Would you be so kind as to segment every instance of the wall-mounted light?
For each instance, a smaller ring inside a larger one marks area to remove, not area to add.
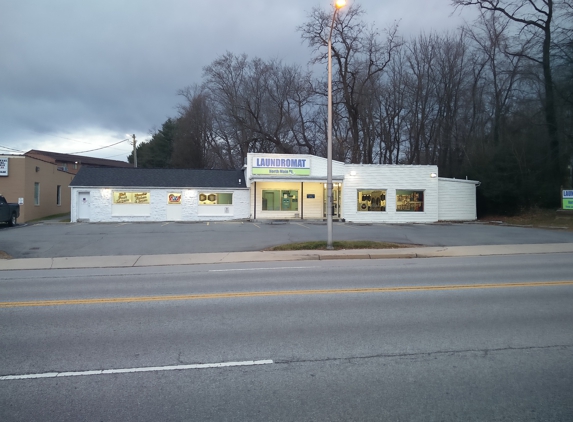
[[[430,176],[432,178],[436,178],[437,176],[437,174],[435,173],[431,173]]]
[[[350,170],[350,175],[352,176],[356,176],[357,172],[356,174],[356,171],[352,170],[351,172]]]

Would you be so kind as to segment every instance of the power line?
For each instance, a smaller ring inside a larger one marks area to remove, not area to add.
[[[83,151],[71,153],[68,154],[72,154],[70,155],[85,153],[99,150],[111,147],[119,144],[126,141],[130,141],[130,139],[128,138],[113,144],[106,146],[90,150]]]
[[[94,143],[92,142],[88,142],[76,139],[68,138],[66,137],[49,134],[45,134],[48,136],[50,136],[56,138],[69,140],[71,141],[83,143],[89,145],[94,145]],[[90,151],[93,151],[98,150],[96,149],[92,150]],[[127,139],[128,141],[130,140],[128,139]],[[110,145],[109,147],[111,147]]]
[[[103,158],[107,159],[121,156],[126,156],[127,154],[128,153],[124,153],[120,154],[118,154],[111,156],[107,156]]]
[[[15,149],[8,147],[7,147],[0,145],[0,149],[1,148],[8,150],[24,153],[25,152],[17,149]]]
[[[51,137],[63,139],[70,140],[76,142],[84,143],[89,145],[93,145],[93,143],[88,142],[75,139],[50,134],[46,134],[47,136],[51,136]]]

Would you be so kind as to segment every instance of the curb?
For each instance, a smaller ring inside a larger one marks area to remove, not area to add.
[[[0,271],[19,270],[78,269],[95,268],[141,268],[157,266],[170,266],[224,264],[255,262],[305,261],[318,260],[389,259],[437,258],[456,257],[497,256],[560,253],[573,253],[573,243],[556,244],[496,245],[445,247],[422,247],[398,250],[394,249],[365,250],[321,251],[266,251],[161,255],[134,255],[71,257],[0,259]]]

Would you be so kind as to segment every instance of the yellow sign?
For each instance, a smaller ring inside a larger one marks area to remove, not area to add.
[[[123,192],[113,191],[113,204],[149,204],[149,192]]]

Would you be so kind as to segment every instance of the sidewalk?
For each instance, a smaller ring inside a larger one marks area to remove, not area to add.
[[[308,251],[259,251],[249,252],[149,255],[102,256],[78,257],[12,259],[0,260],[0,270],[32,270],[55,269],[100,268],[138,267],[159,266],[253,262],[320,260],[351,259],[388,259],[454,257],[509,255],[559,253],[573,253],[573,243],[556,243],[554,244],[494,245],[480,246],[434,247],[422,247],[398,249],[335,250],[331,251],[324,250]]]

